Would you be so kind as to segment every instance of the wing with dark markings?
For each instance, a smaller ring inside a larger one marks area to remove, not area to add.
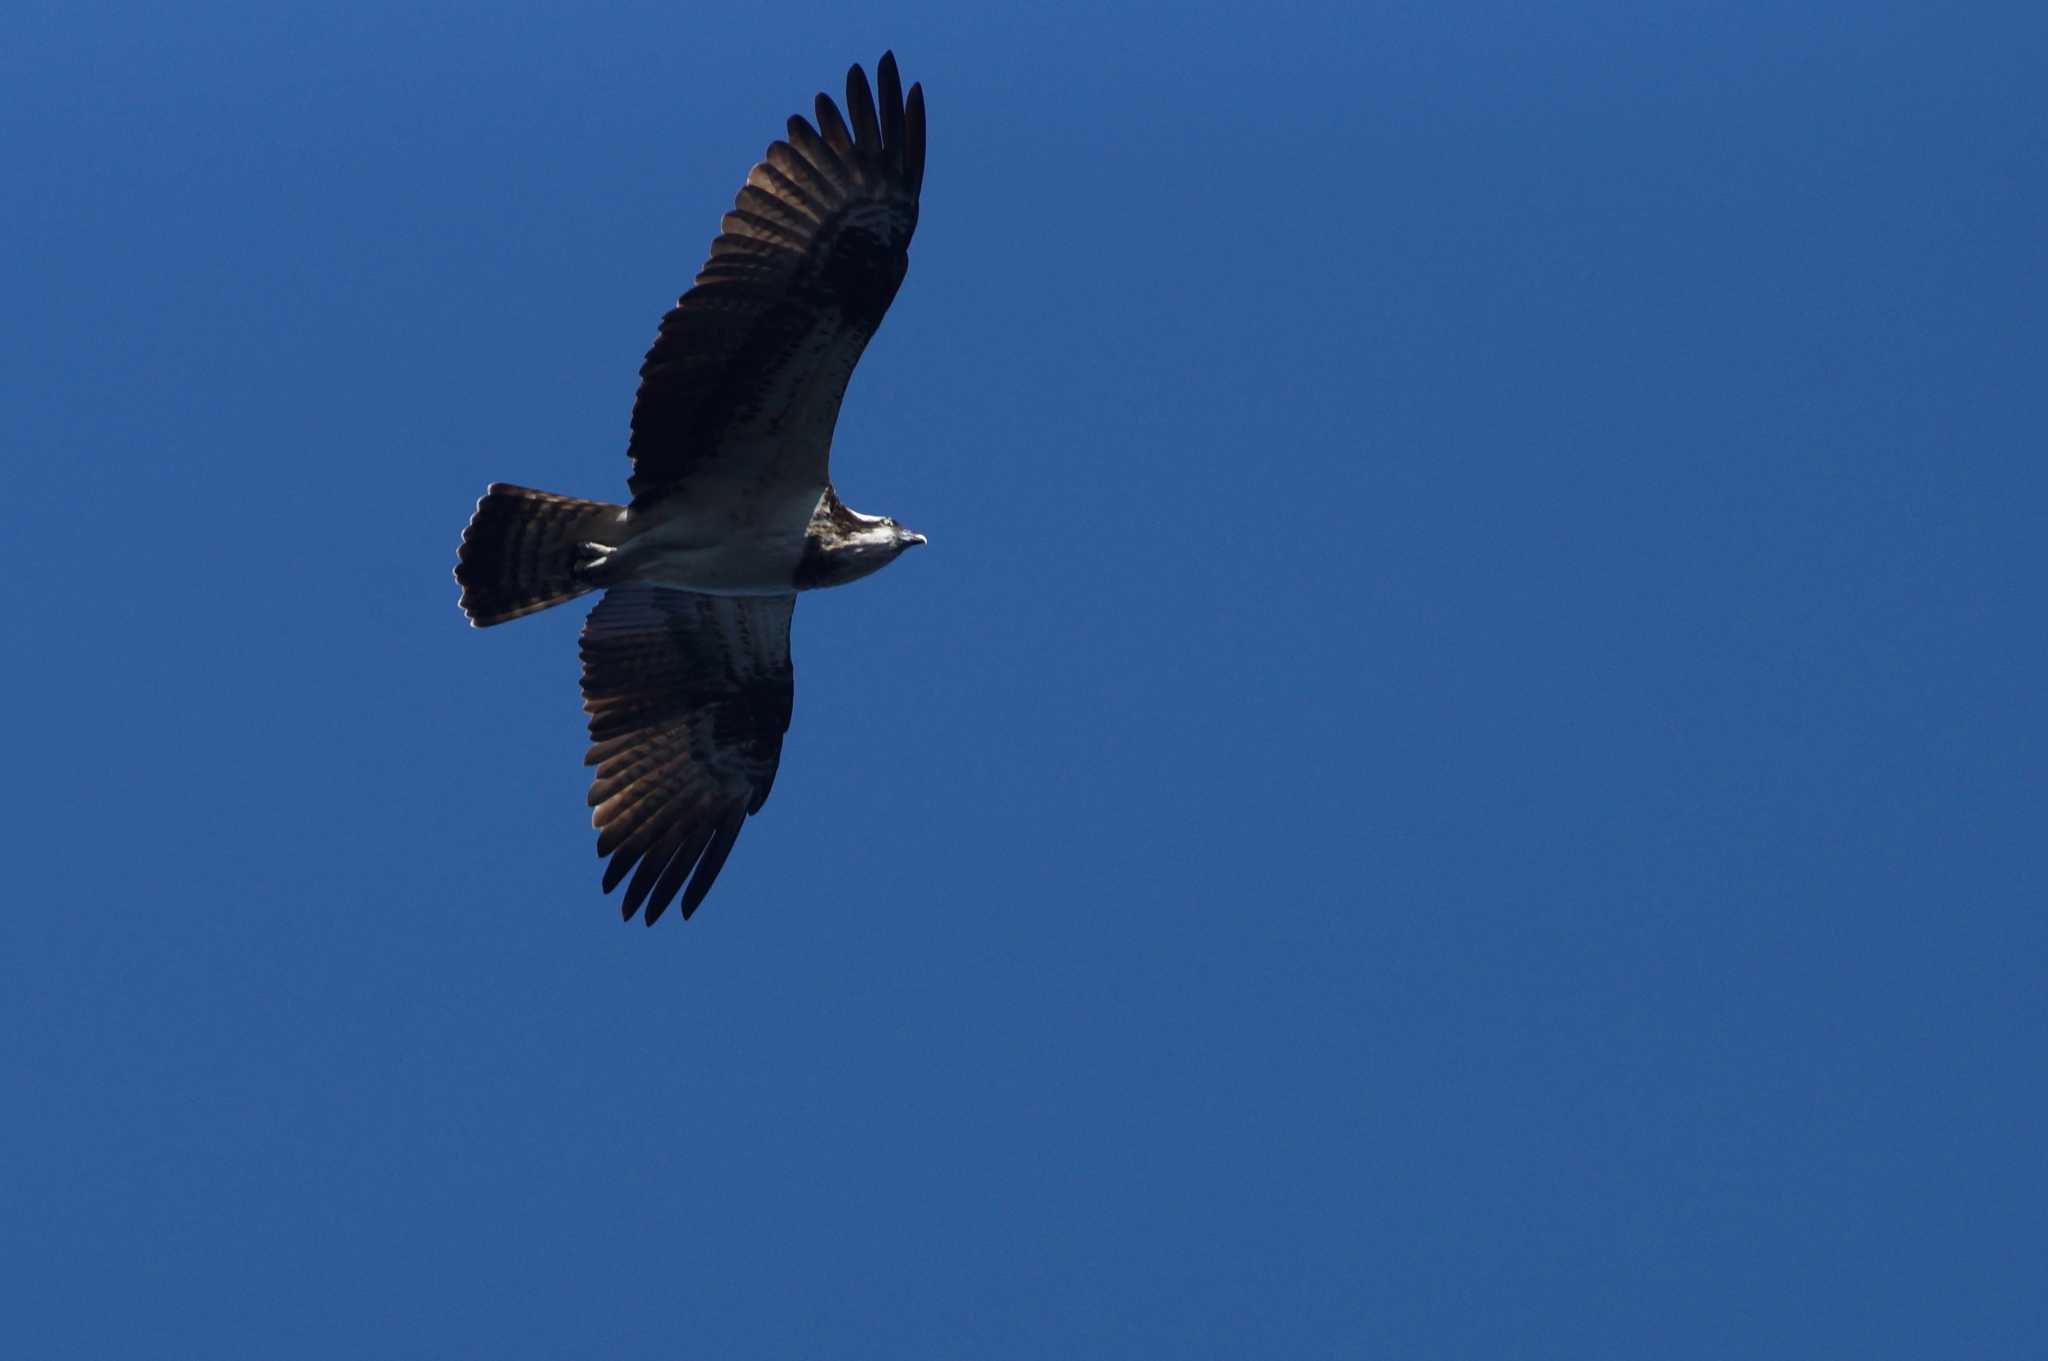
[[[643,584],[614,587],[590,614],[582,634],[583,691],[592,742],[585,762],[597,768],[589,796],[600,856],[610,858],[602,883],[607,894],[631,874],[621,909],[628,920],[643,906],[651,926],[681,891],[681,915],[687,919],[704,900],[749,815],[762,808],[771,789],[792,710],[793,680],[788,638],[795,597],[717,597]]]
[[[830,442],[847,380],[904,278],[925,164],[925,110],[920,86],[912,85],[906,100],[892,53],[878,63],[879,104],[858,64],[847,75],[847,117],[822,93],[815,99],[816,126],[797,115],[749,176],[694,283],[665,318],[644,363],[632,421],[630,486],[638,503],[664,494],[680,483],[704,477],[751,485],[786,480],[825,486]]]

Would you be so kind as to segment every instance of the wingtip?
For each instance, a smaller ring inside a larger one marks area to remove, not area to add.
[[[866,150],[872,156],[881,150],[882,137],[875,96],[864,69],[857,62],[849,70],[846,91],[846,115],[855,135],[856,145]]]

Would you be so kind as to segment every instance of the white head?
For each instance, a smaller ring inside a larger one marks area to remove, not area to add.
[[[909,547],[926,544],[927,540],[924,535],[909,530],[892,517],[866,517],[854,512],[860,523],[856,529],[841,541],[845,547],[859,549],[863,554],[884,553],[890,560]]]
[[[926,543],[925,535],[912,532],[890,517],[870,517],[848,512],[857,522],[840,535],[830,551],[848,580],[869,574],[892,562],[908,548]]]
[[[813,518],[798,576],[799,589],[839,585],[870,574],[891,563],[907,549],[927,542],[924,535],[910,531],[891,517],[867,516],[851,510],[828,491]]]

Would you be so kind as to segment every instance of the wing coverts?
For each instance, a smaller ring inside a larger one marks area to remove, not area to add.
[[[892,53],[878,63],[879,104],[858,64],[847,74],[847,116],[823,93],[815,101],[816,126],[797,115],[748,176],[694,284],[665,317],[644,362],[632,420],[630,486],[638,504],[695,477],[723,475],[737,481],[759,480],[777,471],[757,466],[764,453],[797,465],[780,471],[826,483],[830,438],[847,379],[906,274],[925,163],[925,108],[920,86],[904,94]]]
[[[688,919],[707,894],[749,815],[763,807],[772,786],[794,699],[788,635],[795,597],[721,597],[637,584],[613,588],[592,612],[581,635],[582,687],[591,743],[584,761],[597,768],[589,794],[600,857],[610,857],[602,885],[607,894],[631,873],[621,909],[627,919],[643,906],[651,926],[681,891],[681,915]]]

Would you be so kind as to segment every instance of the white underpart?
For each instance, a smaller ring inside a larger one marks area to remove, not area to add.
[[[606,557],[624,578],[716,595],[749,596],[785,594],[792,590],[795,572],[804,552],[806,530],[823,492],[794,490],[766,500],[701,495],[710,489],[699,483],[690,489],[694,495],[677,497],[660,507],[659,516]]]

